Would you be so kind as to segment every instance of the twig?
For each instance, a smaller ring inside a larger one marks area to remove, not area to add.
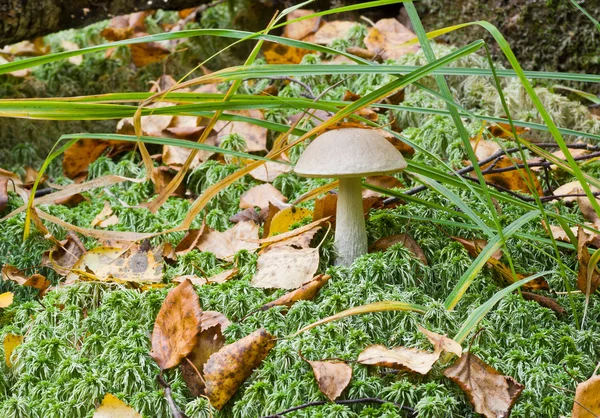
[[[173,418],[188,418],[176,405],[172,397],[172,391],[170,386],[164,379],[161,372],[157,377],[159,384],[163,387],[165,392],[165,396],[169,405]]]
[[[394,405],[402,410],[409,412],[409,418],[417,418],[416,412],[414,409],[397,403],[376,398],[360,398],[358,399],[344,400],[334,401],[335,404],[345,405],[361,403],[371,403],[384,404],[389,403]],[[330,402],[326,401],[314,401],[316,402],[311,402],[288,409],[275,414],[262,417],[263,418],[283,418],[284,414],[311,407],[324,405]]]

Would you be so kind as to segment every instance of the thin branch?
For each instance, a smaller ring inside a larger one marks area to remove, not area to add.
[[[412,408],[393,402],[377,398],[361,398],[359,399],[355,399],[334,401],[334,403],[342,405],[347,405],[361,403],[371,403],[384,404],[389,403],[394,405],[404,411],[409,412],[409,418],[417,418],[416,411]],[[288,409],[275,414],[262,417],[263,418],[284,418],[283,415],[299,410],[315,406],[322,406],[330,402],[324,401],[317,401],[315,402],[311,402]]]
[[[179,410],[173,399],[172,395],[172,391],[170,386],[164,379],[161,372],[157,377],[159,384],[163,387],[165,392],[165,396],[169,405],[173,418],[188,418],[183,412]]]

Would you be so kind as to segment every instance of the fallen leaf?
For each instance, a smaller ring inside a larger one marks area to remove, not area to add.
[[[100,406],[96,409],[92,418],[142,418],[142,415],[113,395],[107,393],[104,397]]]
[[[5,264],[2,269],[2,279],[12,281],[22,286],[31,287],[38,289],[40,296],[50,287],[51,283],[46,277],[40,274],[34,274],[29,277],[25,276],[20,270],[13,266]]]
[[[13,368],[13,363],[11,360],[12,355],[16,347],[22,343],[24,338],[25,337],[9,333],[5,335],[3,343],[6,364],[9,368]]]
[[[265,244],[269,245],[277,243],[280,243],[284,245],[293,245],[292,239],[297,238],[306,233],[313,230],[316,227],[329,220],[327,218],[323,218],[303,226],[287,232],[256,240],[254,242],[265,245]]]
[[[288,246],[301,249],[310,247],[312,241],[315,235],[321,230],[321,226],[315,226],[299,234],[285,240],[276,242],[263,249],[264,252],[269,251],[274,248]]]
[[[298,288],[312,279],[319,265],[319,252],[318,248],[295,249],[290,247],[279,247],[271,250],[259,256],[257,263],[257,272],[251,282],[251,286],[262,288],[271,288],[294,289]]]
[[[327,45],[335,40],[342,39],[347,37],[350,31],[356,23],[348,21],[335,20],[335,21],[328,22],[323,25],[318,30],[314,35],[312,42],[318,44],[323,45]]]
[[[170,55],[171,51],[157,42],[143,42],[145,43],[130,44],[128,46],[131,52],[132,60],[135,66],[139,68],[154,63],[161,61]],[[149,34],[143,32],[135,33],[135,37],[146,36]]]
[[[193,150],[190,148],[179,147],[168,145],[163,146],[162,160],[163,164],[174,170],[179,171],[182,167]],[[208,159],[213,153],[209,151],[199,150],[190,165],[190,169],[195,168]],[[203,143],[207,145],[216,145],[216,135],[211,134]],[[199,127],[198,135],[194,138],[189,139],[195,141],[199,138],[200,134],[204,129],[204,127]],[[171,131],[177,128],[171,128],[171,127],[166,130]],[[181,132],[176,135],[179,136]]]
[[[306,360],[311,366],[320,390],[332,402],[337,399],[348,385],[352,377],[352,368],[344,362],[336,361],[312,361]]]
[[[88,279],[104,281],[129,282],[140,283],[158,283],[162,281],[162,271],[163,267],[162,254],[162,248],[158,247],[151,251],[141,251],[129,250],[125,251],[121,248],[103,247],[97,247],[84,254],[72,268],[66,279],[66,283],[72,283],[80,279]]]
[[[257,213],[254,207],[250,208],[247,208],[237,213],[229,218],[229,222],[236,223],[246,221],[251,221],[257,224],[262,224],[263,220],[258,212]]]
[[[267,208],[271,202],[277,205],[283,202],[287,202],[287,198],[277,189],[269,183],[253,187],[244,193],[240,198],[239,206],[241,209],[257,207],[262,208]]]
[[[289,172],[292,170],[292,166],[269,161],[264,164],[249,173],[249,175],[258,180],[268,183],[272,182],[281,174]],[[280,157],[279,160],[289,162],[287,157]]]
[[[246,144],[246,151],[250,152],[265,151],[267,142],[267,129],[265,128],[248,122],[219,120],[215,125],[214,129],[218,132],[217,142],[219,145],[223,137],[236,133],[244,137]],[[262,111],[258,109],[249,109],[247,110],[242,110],[228,111],[224,113],[248,117],[261,120],[265,119]]]
[[[67,178],[75,179],[87,173],[89,165],[100,157],[108,148],[112,147],[129,146],[120,141],[92,139],[81,139],[75,143],[64,152],[63,163],[63,172]]]
[[[200,229],[189,229],[186,234],[176,247],[175,250],[176,255],[182,255],[186,254],[190,251],[197,247],[198,242],[203,233],[206,227],[204,221]]]
[[[457,383],[466,394],[477,413],[481,414],[488,418],[497,418],[508,417],[524,386],[511,377],[502,375],[496,370],[485,363],[474,354],[466,353],[451,366],[444,371],[444,375]]]
[[[460,243],[468,252],[471,257],[477,257],[483,248],[487,247],[488,241],[484,239],[466,239],[458,237],[452,236],[451,238],[456,241]],[[497,260],[500,260],[502,256],[502,250],[498,249],[491,257]]]
[[[510,124],[502,123],[497,123],[487,127],[488,132],[493,136],[502,139],[510,139],[514,138]],[[515,126],[515,131],[518,136],[522,135],[524,133],[529,131],[529,128],[519,126]]]
[[[155,322],[152,337],[152,350],[150,355],[163,370],[171,368],[179,364],[183,358],[189,355],[196,345],[201,328],[202,312],[198,296],[195,292],[193,286],[189,280],[185,280],[169,292],[162,305]]]
[[[316,198],[313,213],[313,221],[328,217],[331,219],[332,226],[335,222],[335,218],[337,206],[337,194],[328,193],[321,198]]]
[[[218,258],[224,260],[231,259],[235,254],[241,250],[255,251],[258,247],[252,240],[258,240],[259,229],[258,225],[251,221],[238,222],[236,225],[224,232],[215,231],[211,228],[207,228],[197,241],[197,248],[203,251],[212,252]]]
[[[312,51],[305,49],[272,42],[265,42],[265,45],[263,49],[263,53],[267,64],[300,64],[304,56],[312,52]]]
[[[214,320],[215,316],[208,312],[203,312],[201,320],[201,330],[198,336],[197,342],[190,354],[181,363],[180,368],[183,378],[186,383],[189,390],[196,397],[203,396],[205,391],[204,378],[201,374],[204,366],[212,354],[218,352],[225,344],[226,338],[221,334],[227,325],[223,325],[219,320]],[[217,314],[226,319],[222,314],[215,312]]]
[[[114,225],[118,222],[118,217],[115,215],[113,215],[113,211],[108,201],[105,201],[103,209],[95,216],[91,223],[92,227],[98,226],[103,227]]]
[[[74,42],[64,39],[62,40],[61,41],[61,47],[66,51],[74,51],[79,50],[79,45]],[[68,61],[77,66],[80,65],[83,61],[83,55],[79,55],[68,58]]]
[[[264,329],[260,329],[232,344],[226,346],[216,353],[210,356],[203,369],[206,386],[206,393],[212,406],[220,411],[242,384],[263,361],[275,344],[274,337]]]
[[[284,306],[291,307],[296,302],[300,300],[312,300],[323,286],[327,283],[331,276],[325,274],[321,274],[316,276],[309,282],[297,289],[284,295],[277,299],[262,306],[260,310],[264,311],[276,306]]]
[[[382,175],[380,176],[370,176],[365,179],[365,183],[372,185],[382,188],[388,189],[401,188],[405,186],[396,178],[392,176],[386,175]],[[379,197],[383,194],[365,188],[362,192],[363,198],[374,197]]]
[[[407,370],[419,373],[423,375],[427,374],[432,369],[433,365],[440,357],[441,351],[431,352],[422,351],[414,348],[396,347],[389,349],[381,345],[371,345],[360,353],[357,362],[361,364],[385,367],[401,370]]]
[[[385,251],[392,246],[399,243],[405,247],[418,259],[425,265],[428,265],[428,261],[422,249],[416,242],[409,234],[398,234],[378,239],[369,247],[369,252],[381,251]]]
[[[545,307],[552,310],[557,314],[561,316],[566,314],[566,310],[561,306],[558,303],[555,299],[541,295],[529,292],[522,291],[521,294],[523,299],[537,302],[541,306]]]
[[[42,260],[42,266],[50,267],[60,275],[65,276],[69,274],[72,267],[73,267],[86,251],[85,247],[74,232],[68,230],[66,239],[58,243],[50,250],[43,253]]]
[[[587,196],[578,196],[577,200],[580,211],[585,219],[591,222],[595,227],[600,226],[600,218],[596,212],[590,200]],[[600,205],[600,199],[596,198],[596,200]]]
[[[595,375],[586,381],[582,382],[577,385],[572,413],[572,418],[595,418],[600,416],[600,375]]]
[[[271,202],[269,202],[267,209],[261,208],[260,213],[260,218],[264,219],[263,228],[263,238],[269,236],[270,232],[270,227],[272,220],[275,216],[281,209],[278,205],[276,205]]]
[[[5,308],[9,306],[13,303],[14,295],[12,292],[7,292],[0,294],[0,308]]]
[[[577,279],[577,288],[586,295],[593,294],[600,286],[600,273],[596,264],[591,271],[589,264],[591,256],[588,250],[588,243],[589,235],[580,227],[579,227],[577,236],[578,242],[577,248],[579,267]]]
[[[416,37],[414,33],[394,18],[386,18],[378,21],[374,27],[369,28],[367,36],[364,39],[364,44],[370,52],[381,55],[385,59],[398,59],[407,53],[414,52],[419,50],[419,45],[415,45],[399,46],[402,44]]]
[[[284,37],[292,39],[301,40],[318,30],[321,22],[321,17],[317,16],[288,24],[284,26],[283,35]],[[288,14],[286,18],[287,22],[316,13],[314,10],[302,9],[297,9]]]
[[[299,222],[306,218],[312,217],[313,213],[311,210],[305,208],[291,206],[284,209],[275,214],[271,221],[269,231],[269,236],[273,236],[278,234],[282,234],[290,231],[290,227],[294,224]]]
[[[566,196],[560,199],[566,202],[573,202],[577,201],[577,196],[567,196],[570,195],[584,194],[583,187],[579,181],[572,181],[561,186],[554,190],[553,194],[557,196]],[[596,193],[600,192],[600,188],[587,184],[592,192],[592,193]]]
[[[438,334],[434,332],[430,331],[419,325],[417,327],[420,332],[425,335],[432,345],[434,345],[434,351],[440,351],[454,354],[458,357],[462,357],[462,348],[460,344],[454,340],[449,338],[445,335]]]
[[[165,190],[171,181],[175,177],[175,173],[171,172],[169,167],[165,166],[159,166],[152,169],[151,175],[151,179],[154,184],[155,188],[155,194],[161,194]],[[177,188],[170,196],[185,197],[185,185],[182,181]]]
[[[48,54],[51,50],[50,46],[46,45],[44,41],[43,37],[38,37],[31,41],[27,40],[10,45],[6,45],[0,52],[16,56],[25,56],[29,57],[36,56],[40,56]]]

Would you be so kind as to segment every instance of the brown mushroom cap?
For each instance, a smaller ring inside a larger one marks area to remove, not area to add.
[[[406,166],[406,162],[400,152],[388,141],[374,130],[357,128],[343,128],[328,131],[316,138],[305,150],[297,162],[294,170],[297,174],[305,177],[334,178],[362,177],[387,174],[403,170]]]

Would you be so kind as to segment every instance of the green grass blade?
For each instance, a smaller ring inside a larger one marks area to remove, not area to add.
[[[444,304],[447,310],[452,310],[457,305],[466,291],[477,275],[485,265],[487,261],[502,245],[502,240],[500,234],[491,239],[483,249],[471,265],[459,280],[446,300]],[[519,228],[539,215],[539,211],[535,210],[525,214],[506,227],[503,231],[502,237],[506,239],[512,236]]]
[[[582,7],[574,0],[570,0],[572,4],[580,10],[587,18],[591,20],[599,31],[600,31],[600,22],[599,22],[593,17]]]

